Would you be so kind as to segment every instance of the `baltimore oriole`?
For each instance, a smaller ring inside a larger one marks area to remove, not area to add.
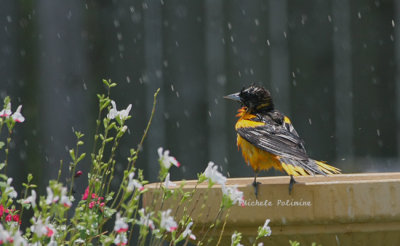
[[[309,158],[304,147],[304,142],[299,136],[288,117],[275,109],[270,92],[261,86],[251,85],[250,87],[244,88],[239,92],[223,97],[225,98],[240,102],[242,106],[238,111],[237,117],[239,118],[235,126],[237,134],[237,147],[241,149],[245,162],[252,167],[255,173],[253,184],[257,198],[259,182],[255,181],[260,170],[267,170],[272,167],[280,171],[283,171],[290,175],[289,194],[291,193],[295,181],[293,176],[304,176],[318,174],[326,175],[340,173],[340,170],[321,161],[317,161]]]

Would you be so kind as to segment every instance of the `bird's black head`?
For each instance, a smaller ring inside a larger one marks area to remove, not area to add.
[[[257,85],[252,85],[247,88],[243,88],[240,92],[229,95],[223,98],[234,100],[235,101],[239,101],[242,105],[246,107],[248,111],[253,113],[264,112],[273,111],[274,107],[271,95],[269,91],[262,87]]]

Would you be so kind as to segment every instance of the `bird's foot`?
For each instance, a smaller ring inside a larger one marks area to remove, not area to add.
[[[289,189],[289,194],[290,196],[293,188],[293,186],[294,184],[298,182],[296,181],[295,180],[291,174],[290,178]]]
[[[252,185],[254,188],[256,199],[258,199],[258,188],[259,184],[262,184],[259,182],[254,181],[252,184]]]

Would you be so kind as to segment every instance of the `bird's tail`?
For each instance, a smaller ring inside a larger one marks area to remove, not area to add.
[[[341,172],[341,170],[337,168],[327,164],[326,163],[321,161],[312,160],[310,161],[314,161],[317,165],[319,169],[320,170],[325,174],[340,174]]]
[[[305,176],[317,174],[325,175],[330,174],[339,174],[341,170],[335,167],[329,165],[324,162],[311,159],[305,160],[296,160],[288,158],[282,158],[278,159],[280,160],[283,170],[289,175],[298,176]]]

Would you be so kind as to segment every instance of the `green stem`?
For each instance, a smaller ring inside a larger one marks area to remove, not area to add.
[[[5,163],[4,170],[4,174],[8,173],[7,172],[8,160],[9,149],[11,140],[12,130],[9,131],[9,137],[8,135],[7,140],[5,152],[5,158],[4,165]]]
[[[132,158],[132,161],[128,163],[128,166],[127,170],[131,170],[132,166],[133,168],[140,152],[144,141],[146,137],[152,121],[155,113],[155,110],[157,102],[157,97],[160,90],[160,88],[158,88],[154,95],[153,104],[151,114],[148,122],[143,135],[139,144],[136,152],[134,158]],[[113,208],[117,199],[116,199],[120,193],[122,189],[122,185],[121,185],[113,202],[111,206],[111,208]],[[118,208],[121,204],[121,201],[117,206]],[[124,191],[122,195],[122,199],[123,198],[125,191]],[[123,180],[122,180],[121,184],[125,181]]]

